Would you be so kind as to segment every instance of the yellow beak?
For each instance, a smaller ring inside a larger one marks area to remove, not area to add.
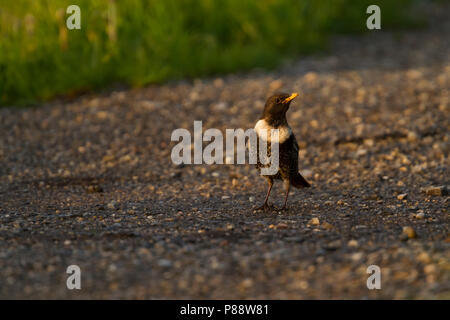
[[[283,103],[287,103],[291,101],[297,97],[298,96],[300,95],[297,93],[292,93],[289,97],[284,100]]]

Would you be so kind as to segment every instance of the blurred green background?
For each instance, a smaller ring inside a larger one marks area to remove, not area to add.
[[[140,86],[172,79],[187,78],[224,73],[258,67],[273,68],[284,58],[307,53],[326,48],[327,39],[331,34],[366,32],[367,6],[374,3],[381,7],[382,30],[412,25],[412,21],[407,15],[413,0],[220,0],[129,0],[125,1],[103,0],[0,0],[0,105],[24,105],[50,99],[61,95],[70,96],[119,83],[134,86]],[[66,25],[66,7],[76,3],[81,9],[81,30],[67,30]]]

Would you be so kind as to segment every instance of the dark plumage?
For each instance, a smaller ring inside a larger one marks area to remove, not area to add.
[[[298,171],[298,154],[299,148],[295,137],[287,122],[286,115],[291,102],[299,94],[279,94],[271,96],[266,102],[262,116],[255,126],[256,133],[260,138],[261,130],[267,130],[267,134],[270,140],[270,129],[279,129],[279,171],[273,175],[263,176],[267,179],[269,186],[268,191],[263,205],[259,209],[266,210],[270,208],[268,201],[273,183],[274,179],[279,179],[283,181],[286,192],[283,207],[280,209],[285,209],[290,188],[291,185],[297,188],[310,187],[310,185],[302,176]],[[264,165],[260,163],[258,158],[258,163],[255,165],[259,172]],[[267,145],[267,153],[270,158],[270,142]]]

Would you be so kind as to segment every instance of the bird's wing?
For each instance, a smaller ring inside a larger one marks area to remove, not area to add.
[[[294,134],[292,134],[293,142],[293,147],[297,154],[298,155],[299,150],[299,146],[297,142]]]
[[[295,137],[294,134],[291,135],[292,139],[292,143],[291,141],[292,147],[291,151],[292,150],[289,154],[290,161],[290,170],[292,174],[294,174],[298,172],[298,159],[299,147]]]

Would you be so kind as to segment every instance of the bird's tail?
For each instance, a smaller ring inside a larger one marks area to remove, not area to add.
[[[291,185],[292,185],[297,188],[311,187],[309,186],[311,186],[309,182],[299,173],[292,178],[291,179]]]

